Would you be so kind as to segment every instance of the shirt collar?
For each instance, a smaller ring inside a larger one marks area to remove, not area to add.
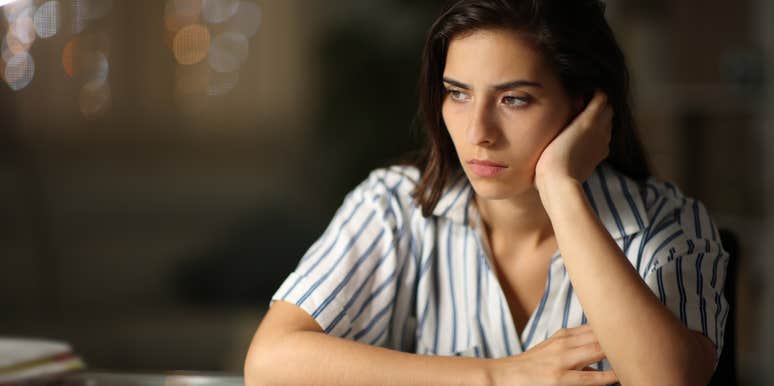
[[[583,184],[584,191],[590,205],[602,223],[613,238],[618,239],[635,234],[649,225],[648,217],[638,183],[625,175],[619,172],[606,163],[601,163]],[[434,216],[444,218],[461,225],[469,225],[470,217],[477,214],[472,212],[476,210],[472,199],[474,191],[465,174],[460,172],[451,179],[452,183],[445,188],[440,199],[433,212]]]

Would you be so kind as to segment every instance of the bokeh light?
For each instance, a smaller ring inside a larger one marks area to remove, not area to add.
[[[32,0],[18,0],[2,7],[3,12],[9,24],[15,22],[17,18],[23,15],[31,16],[34,12],[34,5]]]
[[[49,38],[55,36],[58,32],[61,26],[60,9],[60,5],[59,1],[53,0],[45,3],[41,6],[38,9],[35,13],[33,20],[35,29],[39,37],[44,38]]]
[[[69,78],[73,78],[75,75],[75,67],[73,61],[74,55],[74,51],[79,37],[74,37],[68,41],[63,49],[62,54],[62,62],[65,73],[67,74]]]
[[[111,90],[107,81],[95,79],[87,82],[82,86],[79,97],[79,104],[81,112],[86,119],[93,119],[97,118],[106,112],[111,104]]]
[[[14,34],[9,32],[6,36],[3,43],[3,57],[6,62],[12,57],[19,54],[28,52],[31,46],[31,43],[24,43]]]
[[[62,65],[65,72],[69,78],[74,78],[83,82],[94,80],[107,80],[109,72],[109,63],[108,59],[109,51],[109,40],[106,35],[98,33],[96,34],[86,34],[72,38],[64,47],[62,51]]]
[[[2,38],[2,42],[0,44],[0,51],[3,64],[4,63],[11,59],[14,55],[13,53],[8,46],[7,38],[7,34],[6,36]]]
[[[236,14],[239,7],[239,0],[202,0],[202,13],[205,20],[209,23],[216,24],[221,23],[226,21]]]
[[[19,16],[10,26],[9,30],[9,34],[13,34],[21,43],[26,44],[33,44],[36,38],[36,33],[34,24],[33,19],[31,15],[24,14]]]
[[[262,12],[260,7],[255,3],[247,1],[239,1],[238,5],[238,9],[235,15],[227,22],[226,30],[236,32],[241,34],[247,38],[251,38],[258,30],[260,26],[262,18]]]
[[[6,64],[4,71],[3,70],[4,79],[12,90],[17,91],[26,87],[33,79],[35,71],[35,65],[34,60],[30,54],[26,52],[13,56]]]
[[[205,27],[199,24],[193,24],[180,29],[177,33],[173,41],[173,52],[176,59],[180,64],[187,65],[195,64],[201,62],[207,55],[210,45],[211,38],[209,30]]]
[[[226,32],[217,36],[213,41],[209,51],[208,63],[213,70],[217,72],[232,72],[238,70],[242,64],[248,58],[248,39],[241,34],[236,32]]]
[[[260,28],[262,20],[262,8],[253,1],[243,0],[167,0],[164,9],[164,43],[171,51],[178,64],[176,71],[174,93],[179,106],[186,111],[195,111],[191,104],[202,104],[202,98],[226,95],[238,85],[240,77],[239,71],[249,57],[249,39],[255,35]]]
[[[103,53],[98,51],[89,51],[77,56],[74,64],[76,65],[75,70],[77,77],[87,82],[92,80],[105,81],[108,79],[109,69],[109,64],[107,59]]]
[[[164,17],[165,26],[167,30],[175,32],[188,25],[198,23],[201,12],[201,0],[168,0],[165,6]]]

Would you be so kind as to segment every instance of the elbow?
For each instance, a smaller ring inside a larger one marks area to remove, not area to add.
[[[673,350],[670,354],[664,356],[665,360],[662,364],[661,378],[658,383],[664,385],[697,386],[706,386],[709,382],[715,369],[715,357],[714,346],[706,347],[705,342],[701,341],[704,337],[691,333],[685,344],[675,346],[682,348]],[[641,384],[654,384],[652,378]]]
[[[631,373],[618,374],[621,378],[621,384],[625,386],[650,385],[705,386],[710,382],[715,366],[715,354],[714,347],[701,339],[707,339],[692,333],[686,335],[685,339],[663,346],[655,352],[650,352],[651,361],[649,366],[637,365],[630,367]]]
[[[245,386],[261,386],[277,383],[272,381],[273,375],[271,370],[276,367],[272,363],[271,347],[268,347],[264,344],[257,344],[254,340],[246,355],[243,369],[244,383]]]
[[[261,372],[260,368],[262,364],[258,353],[258,349],[252,344],[246,356],[243,369],[244,383],[245,386],[262,386],[261,377],[257,376],[262,373]]]

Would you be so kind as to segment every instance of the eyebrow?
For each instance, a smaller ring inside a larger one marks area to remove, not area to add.
[[[519,79],[492,86],[492,89],[499,91],[512,89],[522,87],[532,87],[543,88],[542,84],[537,82],[527,80]],[[471,86],[453,79],[447,77],[443,77],[443,81],[457,87],[468,90],[472,89]]]

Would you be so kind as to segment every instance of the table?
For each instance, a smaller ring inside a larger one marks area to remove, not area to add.
[[[185,372],[175,371],[160,373],[129,373],[88,370],[90,371],[76,372],[62,376],[56,379],[43,382],[25,382],[24,385],[37,386],[244,386],[244,381],[241,375],[226,373],[204,372]]]

